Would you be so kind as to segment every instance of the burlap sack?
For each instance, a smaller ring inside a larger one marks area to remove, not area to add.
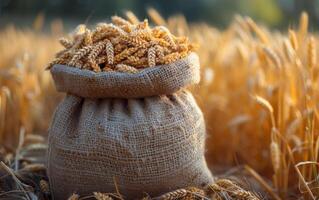
[[[54,199],[60,200],[65,199],[74,192],[84,195],[97,191],[104,192],[115,192],[115,183],[123,196],[129,199],[139,197],[146,193],[153,196],[187,186],[201,186],[212,182],[212,176],[207,167],[204,156],[205,128],[203,116],[193,97],[184,87],[199,82],[199,63],[198,56],[193,53],[186,58],[165,66],[158,66],[146,69],[136,74],[129,74],[116,72],[96,73],[56,64],[51,70],[56,87],[58,91],[67,93],[66,97],[57,108],[49,132],[48,173]]]

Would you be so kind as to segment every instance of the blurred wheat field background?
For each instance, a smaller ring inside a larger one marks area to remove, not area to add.
[[[208,135],[206,158],[213,172],[222,173],[240,166],[242,170],[253,176],[272,199],[314,199],[319,196],[319,142],[318,131],[319,113],[318,109],[319,91],[319,68],[317,60],[318,53],[316,49],[319,42],[318,35],[308,31],[308,15],[304,12],[300,18],[299,26],[291,28],[285,32],[278,32],[257,24],[248,17],[236,16],[231,24],[224,31],[205,24],[188,24],[183,15],[173,16],[165,20],[154,10],[150,9],[149,13],[152,23],[166,25],[175,35],[185,35],[199,45],[198,53],[200,57],[202,81],[198,86],[191,88],[205,116]],[[22,149],[29,141],[44,144],[51,117],[57,104],[63,95],[55,91],[49,72],[44,70],[47,64],[62,47],[58,43],[58,38],[65,33],[60,21],[52,22],[50,34],[40,31],[45,19],[40,14],[35,20],[33,29],[18,29],[13,26],[6,27],[0,33],[0,159],[4,160],[21,155]],[[40,147],[45,149],[45,145]]]

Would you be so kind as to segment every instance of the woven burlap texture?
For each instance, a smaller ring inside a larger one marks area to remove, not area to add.
[[[84,195],[91,194],[95,191],[104,192],[115,192],[115,183],[123,196],[128,199],[140,197],[146,194],[154,196],[179,188],[190,186],[202,186],[212,182],[212,176],[206,164],[204,156],[204,146],[206,133],[203,116],[192,95],[185,87],[199,82],[199,63],[197,55],[193,54],[172,64],[148,68],[136,74],[128,74],[116,72],[107,72],[97,73],[56,64],[51,70],[57,90],[68,93],[63,101],[58,105],[49,129],[48,172],[52,194],[55,200],[65,199],[74,192]]]

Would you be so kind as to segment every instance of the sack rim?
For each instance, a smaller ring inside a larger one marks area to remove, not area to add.
[[[126,73],[114,71],[108,72],[95,72],[90,70],[77,68],[72,66],[57,64],[50,69],[57,91],[64,92],[87,98],[99,98],[110,97],[129,98],[151,96],[172,93],[188,85],[199,83],[200,78],[199,65],[199,59],[197,54],[192,51],[189,55],[172,63],[165,65],[159,65],[143,69],[136,73]],[[124,83],[129,82],[137,83],[137,91],[131,91],[135,87]],[[114,80],[118,80],[121,84],[108,82]],[[75,87],[71,80],[76,83],[78,87]],[[90,90],[99,90],[99,92],[89,91]],[[124,91],[120,91],[116,92],[116,90],[126,90]]]

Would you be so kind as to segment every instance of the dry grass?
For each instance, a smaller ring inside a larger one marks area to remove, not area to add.
[[[200,44],[199,52],[202,68],[202,80],[199,86],[192,88],[193,92],[205,115],[208,133],[207,148],[207,160],[214,171],[230,169],[238,165],[248,165],[241,170],[250,174],[272,199],[314,199],[319,195],[318,182],[319,148],[319,115],[317,103],[319,99],[319,68],[317,58],[318,34],[308,32],[308,17],[304,12],[301,17],[299,27],[288,30],[286,34],[270,30],[257,24],[249,18],[236,17],[226,30],[219,30],[204,24],[188,24],[183,16],[175,16],[166,20],[159,17],[155,10],[149,10],[154,22],[165,25],[177,36],[188,35],[193,42]],[[18,144],[19,135],[26,133],[26,140],[30,134],[38,133],[45,135],[54,108],[61,97],[55,92],[49,73],[44,71],[44,66],[54,57],[54,53],[62,49],[58,43],[58,31],[52,31],[52,34],[45,34],[31,30],[18,30],[13,27],[9,27],[0,32],[0,141],[3,146],[3,159],[7,165],[2,164],[1,185],[6,173],[15,179],[13,190],[24,191],[21,195],[31,195],[29,178],[24,180],[21,174],[25,144]],[[215,199],[237,199],[230,193],[236,191],[244,196],[249,195],[233,186],[231,190],[220,189],[220,196]],[[47,180],[40,170],[35,176],[39,182],[32,189],[41,192],[41,187],[45,188],[45,183],[40,184],[40,180]],[[132,13],[128,12],[129,21],[133,23],[137,20]],[[34,158],[25,162],[26,165],[34,162]],[[118,197],[109,195],[105,199]],[[0,192],[2,196],[6,194],[5,190]],[[80,198],[74,195],[73,199]]]

